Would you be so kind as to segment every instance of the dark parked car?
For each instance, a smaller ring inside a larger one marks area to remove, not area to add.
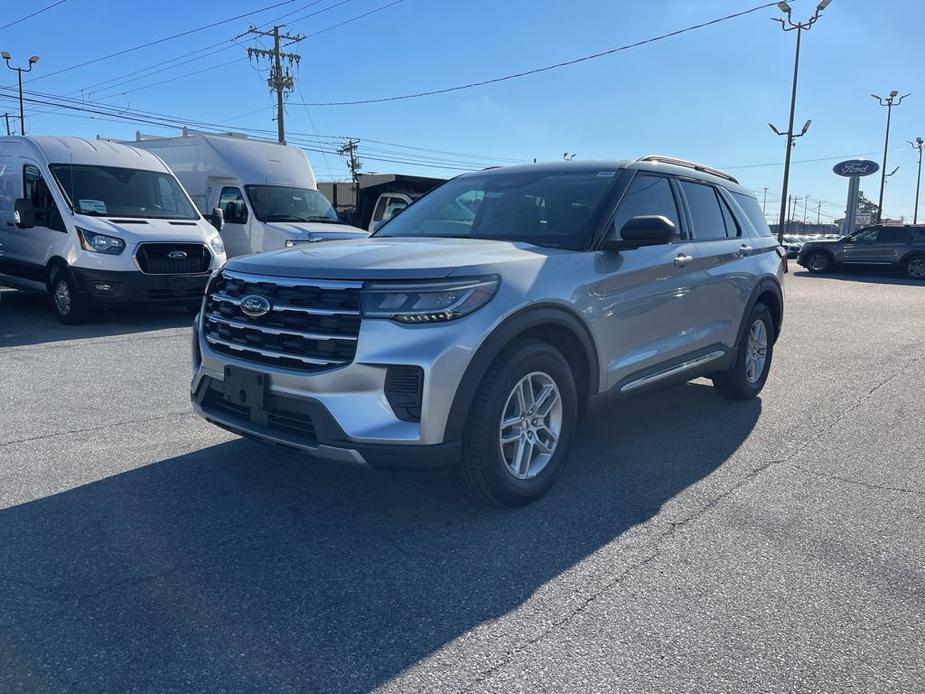
[[[797,263],[813,273],[824,273],[840,266],[861,265],[877,265],[894,267],[902,270],[912,279],[925,280],[925,225],[876,225],[863,228],[850,235],[834,240],[820,240],[806,243],[802,246]]]

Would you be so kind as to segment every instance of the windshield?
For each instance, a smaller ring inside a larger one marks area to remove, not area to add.
[[[115,167],[65,164],[51,164],[50,169],[74,212],[86,215],[134,218],[182,219],[187,220],[198,219],[199,215],[174,177],[168,173]]]
[[[257,185],[249,185],[245,187],[255,215],[262,222],[319,222],[338,223],[339,219],[331,203],[317,190],[296,187]]]
[[[592,219],[614,183],[617,170],[561,173],[533,172],[475,175],[452,180],[423,197],[387,223],[374,235],[384,237],[455,237],[527,242],[535,245],[580,250],[586,247]]]

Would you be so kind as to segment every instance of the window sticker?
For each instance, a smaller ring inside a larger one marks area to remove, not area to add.
[[[600,177],[611,177],[615,176],[617,172],[612,170],[610,171],[601,171],[597,172],[597,176]]]
[[[104,201],[89,199],[78,199],[78,206],[81,210],[89,212],[95,212],[101,214],[107,214],[107,208]]]

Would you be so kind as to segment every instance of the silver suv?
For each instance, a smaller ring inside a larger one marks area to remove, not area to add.
[[[588,399],[601,394],[631,395],[664,384],[707,375],[726,397],[754,398],[765,384],[782,321],[786,254],[771,235],[755,197],[728,174],[691,162],[651,155],[635,161],[565,163],[492,169],[457,177],[423,197],[364,240],[328,242],[230,260],[211,280],[195,330],[191,392],[195,409],[208,420],[235,433],[327,458],[385,468],[456,467],[469,490],[481,500],[501,505],[525,504],[548,489],[561,471]]]

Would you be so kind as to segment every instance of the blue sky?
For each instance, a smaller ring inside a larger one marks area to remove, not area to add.
[[[347,134],[361,139],[360,154],[368,171],[453,175],[460,168],[517,161],[560,159],[567,150],[582,159],[629,158],[656,151],[728,168],[750,189],[768,188],[768,213],[777,208],[780,192],[784,141],[770,132],[767,121],[786,127],[795,34],[783,32],[769,19],[779,13],[773,8],[608,57],[504,83],[409,101],[337,107],[306,107],[295,104],[382,97],[451,86],[533,68],[622,45],[755,6],[759,0],[407,0],[340,27],[314,33],[387,4],[391,0],[299,0],[152,47],[50,76],[45,75],[113,52],[270,5],[275,0],[239,0],[149,3],[67,0],[47,11],[0,32],[0,47],[21,62],[33,53],[42,57],[25,89],[237,128],[262,128],[275,132],[272,97],[265,83],[266,71],[246,60],[245,50],[254,40],[230,41],[252,23],[264,24],[290,12],[288,31],[309,36],[296,48],[303,57],[287,110],[287,130],[302,143]],[[797,121],[814,120],[809,134],[798,142],[793,159],[831,159],[794,165],[791,192],[810,197],[811,220],[821,200],[823,220],[842,214],[847,183],[830,172],[838,158],[864,155],[879,161],[886,113],[868,94],[897,90],[913,93],[894,113],[889,169],[901,167],[887,187],[886,213],[911,217],[915,185],[915,154],[905,141],[925,133],[925,94],[921,50],[925,4],[918,0],[833,0],[822,19],[804,38]],[[131,138],[136,130],[169,135],[171,128],[106,120],[86,113],[53,112],[50,107],[29,106],[29,132]],[[133,75],[122,85],[85,90],[97,83],[186,54],[185,62],[149,76]],[[337,155],[309,153],[320,179],[344,178],[346,169]],[[55,0],[31,0],[3,13],[0,25],[51,4]],[[810,16],[816,0],[794,0],[795,17]],[[862,189],[876,200],[879,177],[863,180]],[[14,86],[15,74],[0,72],[0,86]],[[0,111],[17,112],[17,103],[0,98]]]

